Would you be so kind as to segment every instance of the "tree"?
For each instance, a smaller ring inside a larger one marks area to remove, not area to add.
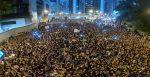
[[[116,11],[117,9],[120,13],[120,16],[117,18],[120,20],[128,22],[133,24],[134,27],[143,31],[149,32],[150,34],[150,21],[149,23],[150,19],[150,7],[149,3],[150,5],[150,0],[128,0],[124,1],[125,0],[121,1],[119,5],[117,6]]]
[[[139,8],[137,0],[129,0],[123,1],[125,0],[119,2],[121,3],[117,6],[116,10],[120,12],[120,17],[118,17],[122,20],[130,20],[136,17],[136,16],[138,12]]]
[[[12,0],[0,0],[0,4],[1,2],[0,7],[0,18],[1,20],[1,15],[4,13],[8,13],[11,9],[11,4],[12,6],[11,1]]]

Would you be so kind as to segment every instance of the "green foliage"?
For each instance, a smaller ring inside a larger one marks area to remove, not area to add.
[[[116,10],[120,11],[120,18],[122,18],[122,20],[132,20],[134,18],[135,19],[137,15],[137,11],[140,10],[138,8],[139,6],[137,2],[137,0],[127,0],[125,1],[121,1]]]
[[[120,16],[118,18],[119,20],[128,22],[133,24],[134,28],[140,29],[141,30],[145,32],[149,32],[150,34],[150,0],[128,0],[124,1],[121,1],[117,8],[115,9],[118,10],[120,12]]]
[[[4,11],[6,13],[10,11],[11,9],[11,4],[12,6],[11,0],[0,0],[0,16]]]

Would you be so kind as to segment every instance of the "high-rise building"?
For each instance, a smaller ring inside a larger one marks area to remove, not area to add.
[[[78,12],[85,13],[85,0],[77,0],[78,2],[77,1],[77,6]]]
[[[85,12],[87,13],[91,10],[96,11],[100,9],[100,0],[85,0]]]
[[[57,0],[50,0],[49,6],[50,4],[50,11],[51,9],[50,13],[55,14],[57,13]]]
[[[75,14],[79,12],[84,13],[85,13],[85,0],[69,0],[69,12]]]
[[[104,9],[105,13],[106,13],[110,15],[112,15],[114,10],[115,10],[119,2],[119,0],[105,0],[105,5],[104,3],[105,7],[105,11]]]
[[[69,0],[69,12],[75,14],[79,12],[84,13],[89,13],[90,10],[93,10],[93,12],[99,11],[100,12],[101,10],[102,14],[105,10],[105,0]]]
[[[69,0],[69,13],[76,14],[78,9],[77,3],[78,5],[78,0]]]
[[[73,0],[69,0],[69,13],[73,13]]]
[[[69,0],[57,0],[57,13],[63,12],[64,13],[68,13],[69,11]],[[53,5],[53,7],[54,7],[54,6]]]
[[[44,1],[42,0],[37,0],[36,2],[36,6],[38,9],[37,8],[37,13],[38,15],[42,15],[42,14],[44,7]]]

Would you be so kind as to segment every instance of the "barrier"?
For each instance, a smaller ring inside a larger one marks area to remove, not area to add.
[[[22,32],[27,32],[33,30],[31,29],[35,29],[38,28],[37,24],[29,24],[29,25],[22,27],[16,28],[2,33],[0,33],[0,42],[2,42],[6,40],[11,36],[16,36],[20,34]]]

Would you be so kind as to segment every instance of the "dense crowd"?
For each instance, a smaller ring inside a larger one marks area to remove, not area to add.
[[[115,25],[115,27],[109,24],[105,25],[101,23],[99,24],[84,21],[76,22],[71,21],[69,22],[65,22],[61,24],[48,24],[47,28],[43,30],[34,30],[31,32],[27,32],[15,37],[11,37],[4,43],[0,45],[0,49],[6,52],[5,58],[1,61],[0,68],[0,77],[145,77],[150,77],[150,49],[146,44],[150,42],[142,36],[139,35],[122,27],[118,24]],[[31,33],[35,31],[40,32],[42,36],[37,38]]]

